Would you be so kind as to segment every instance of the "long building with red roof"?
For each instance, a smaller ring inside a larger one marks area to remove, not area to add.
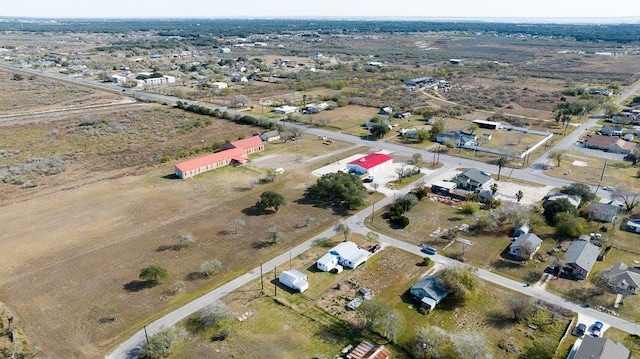
[[[202,173],[234,163],[242,164],[248,162],[248,155],[259,152],[264,151],[264,145],[259,136],[255,136],[231,142],[224,146],[225,150],[197,158],[175,164],[175,173],[179,178],[186,179]]]

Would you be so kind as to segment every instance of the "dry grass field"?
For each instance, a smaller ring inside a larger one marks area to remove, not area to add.
[[[614,187],[625,186],[632,188],[637,187],[638,180],[637,175],[638,169],[632,166],[630,162],[624,162],[608,160],[605,165],[605,160],[601,158],[590,157],[574,152],[568,152],[564,157],[559,167],[554,163],[547,173],[552,176],[568,179],[593,185],[610,186]],[[603,181],[600,182],[601,176]]]

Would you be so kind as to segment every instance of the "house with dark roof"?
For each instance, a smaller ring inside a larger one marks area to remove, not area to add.
[[[539,249],[542,243],[542,239],[541,239],[536,235],[532,233],[527,233],[519,236],[513,241],[509,247],[509,254],[519,258],[525,260],[531,259],[533,256]]]
[[[457,175],[453,178],[452,182],[456,183],[456,188],[471,191],[475,191],[479,189],[488,189],[490,184],[494,180],[491,176],[474,168],[471,168]]]
[[[628,154],[634,151],[637,143],[626,141],[617,137],[606,136],[600,135],[591,135],[587,136],[583,143],[585,148],[600,149],[609,152],[615,153]]]
[[[566,265],[563,269],[564,273],[578,279],[586,279],[597,259],[601,249],[588,241],[575,240],[569,246],[565,254],[565,261]]]
[[[619,211],[619,207],[614,205],[605,203],[597,202],[591,202],[589,207],[588,218],[591,220],[610,223],[614,221]]]
[[[618,292],[629,293],[636,295],[640,287],[640,268],[634,267],[632,268],[622,262],[615,262],[612,268],[603,272],[604,277],[608,280],[609,285],[617,290]]]
[[[272,131],[264,132],[264,133],[260,135],[261,140],[266,142],[270,142],[280,140],[281,136],[279,131],[278,130],[274,130]]]
[[[575,354],[574,359],[627,359],[630,357],[630,353],[629,349],[619,342],[614,342],[608,338],[598,337],[594,337],[586,335],[583,339],[578,349]]]
[[[448,295],[448,291],[441,279],[439,277],[432,275],[426,275],[418,282],[411,287],[410,292],[413,298],[419,302],[422,309],[431,310],[435,308],[438,303]]]

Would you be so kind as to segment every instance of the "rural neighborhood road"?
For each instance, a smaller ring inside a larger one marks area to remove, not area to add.
[[[487,281],[570,310],[578,313],[587,315],[629,333],[635,333],[636,324],[589,308],[585,308],[541,289],[525,285],[483,269],[477,269],[478,276]],[[260,274],[259,266],[241,276],[217,288],[197,299],[146,326],[146,330],[150,335],[165,327],[170,327],[199,310],[219,300],[225,295],[258,278]],[[344,141],[366,146],[377,147],[410,156],[416,153],[421,153],[427,162],[432,153],[382,141],[378,142],[365,141],[357,137],[315,128],[307,128],[303,126],[307,133],[327,136]],[[1,67],[56,79],[122,94],[122,90],[108,84],[99,83],[69,77],[65,75],[49,73],[31,69],[24,69],[10,64],[0,63]],[[472,160],[440,154],[440,159],[445,166],[429,173],[429,177],[435,177],[457,167],[477,168],[492,173],[497,167]],[[263,268],[271,269],[284,263],[292,256],[296,256],[311,248],[315,241],[334,236],[335,230],[331,228],[263,264]],[[106,357],[108,359],[135,358],[145,339],[145,330],[141,329]],[[572,182],[548,176],[538,171],[529,169],[511,171],[512,177],[559,188]],[[385,197],[383,200],[349,218],[345,222],[358,233],[365,234],[370,231],[365,224],[368,215],[376,208],[381,208],[393,201],[392,197]],[[555,145],[534,164],[538,164],[545,159],[550,151],[575,144],[578,135],[592,123],[596,122],[598,118],[591,118],[570,135]],[[380,242],[422,256],[419,247],[379,233]],[[170,103],[174,103],[180,99],[168,96],[149,94],[142,92],[125,91],[125,95],[135,93],[136,98],[143,98]],[[452,266],[465,266],[465,264],[440,255],[430,256],[436,262]],[[615,101],[620,103],[640,89],[640,81]],[[401,196],[411,190],[414,186],[409,186],[396,193]],[[203,103],[197,103],[203,106],[225,110],[225,108]]]

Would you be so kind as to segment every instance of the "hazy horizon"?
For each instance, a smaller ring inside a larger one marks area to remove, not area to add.
[[[153,0],[121,0],[99,1],[73,0],[27,0],[28,6],[19,2],[5,2],[0,5],[0,13],[3,18],[54,19],[214,19],[298,19],[321,20],[459,21],[524,22],[535,23],[640,23],[640,14],[629,17],[629,12],[638,8],[634,0],[609,0],[604,7],[576,0],[538,0],[534,2],[515,2],[511,0],[491,0],[484,2],[473,0],[459,0],[455,2],[416,2],[412,0],[396,0],[391,7],[388,2],[380,0],[352,0],[348,2],[336,0],[326,0],[317,3],[303,4],[293,0],[247,0],[240,2],[213,3],[196,0],[183,0],[179,3]]]

